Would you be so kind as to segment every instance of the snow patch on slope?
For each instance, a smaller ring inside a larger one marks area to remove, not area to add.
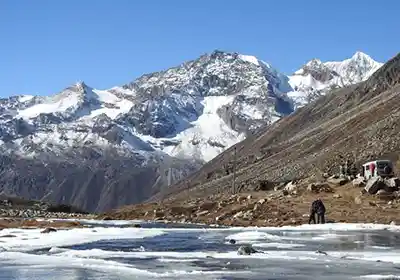
[[[246,61],[254,64],[258,66],[259,65],[259,61],[256,57],[248,55],[239,55],[239,58],[243,60],[244,61]]]
[[[36,117],[43,112],[44,114],[51,113],[64,112],[71,108],[77,107],[79,102],[79,97],[75,94],[71,93],[61,99],[55,98],[45,98],[43,103],[33,105],[33,106],[18,111],[18,115],[15,117],[19,118],[28,119]]]
[[[173,139],[181,143],[175,147],[167,147],[163,150],[172,156],[194,159],[204,159],[205,161],[209,161],[220,153],[225,149],[244,139],[245,135],[237,133],[227,126],[227,124],[218,116],[217,111],[222,106],[233,102],[234,96],[210,96],[205,98],[201,103],[204,107],[203,114],[198,119],[191,123],[192,127],[185,130],[180,133]]]

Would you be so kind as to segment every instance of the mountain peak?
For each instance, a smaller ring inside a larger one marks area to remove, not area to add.
[[[239,57],[240,59],[244,61],[249,62],[258,66],[259,65],[259,61],[255,56],[247,55],[240,54]]]
[[[322,64],[322,61],[319,59],[315,58],[311,60],[305,64],[305,66],[309,66],[310,67],[314,66],[318,66]]]
[[[79,81],[75,83],[75,87],[79,88],[77,89],[82,89],[82,90],[86,87],[87,87],[85,83],[83,82],[85,81]]]
[[[376,70],[380,68],[383,64],[375,61],[368,55],[360,51],[356,51],[352,57],[341,61],[333,61],[323,62],[320,60],[315,58],[304,65],[290,77],[290,83],[295,92],[288,95],[295,99],[296,106],[302,106],[310,101],[324,94],[331,89],[358,83],[365,80],[371,76]]]
[[[356,51],[354,55],[353,55],[351,59],[356,60],[361,60],[365,59],[372,60],[372,58],[368,55],[363,52],[359,51]]]

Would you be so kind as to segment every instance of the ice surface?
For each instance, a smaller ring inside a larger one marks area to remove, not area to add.
[[[61,230],[47,234],[42,234],[40,229],[28,229],[24,230],[18,229],[6,229],[2,230],[2,236],[9,234],[16,235],[13,239],[8,237],[4,238],[0,237],[0,241],[4,240],[6,242],[0,245],[3,249],[10,251],[27,251],[51,247],[67,246],[97,241],[107,239],[133,239],[150,237],[162,234],[164,232],[160,229],[149,229],[149,230],[138,228],[112,228],[95,227],[93,228],[77,228],[66,230]]]
[[[263,232],[255,231],[245,231],[243,232],[242,232],[230,235],[225,238],[228,239],[232,239],[240,241],[245,241],[264,240],[281,240],[281,237]]]
[[[3,229],[2,235],[12,234],[17,237],[0,237],[0,279],[37,279],[32,275],[40,275],[39,279],[63,279],[69,275],[85,275],[89,278],[76,279],[184,279],[221,279],[217,277],[248,279],[274,279],[361,279],[384,279],[397,275],[396,265],[400,262],[400,246],[395,242],[400,236],[399,226],[368,224],[334,224],[279,227],[248,228],[242,227],[218,228],[152,228],[150,223],[141,228],[120,227],[133,223],[129,221],[98,221],[86,220],[82,223],[95,225],[94,228],[63,230],[48,234],[41,234],[40,230],[14,229]],[[259,252],[249,256],[237,255],[237,248],[242,244],[251,244]],[[235,239],[237,244],[228,244],[227,239]],[[325,251],[327,255],[316,253],[317,250]]]

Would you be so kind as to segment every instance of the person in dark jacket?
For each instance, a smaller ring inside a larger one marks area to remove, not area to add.
[[[312,202],[310,212],[309,223],[310,225],[312,220],[315,223],[313,224],[319,223],[324,224],[325,222],[325,212],[326,210],[324,205],[321,199],[319,197],[318,199]],[[317,216],[317,221],[316,223],[315,216],[316,214]]]

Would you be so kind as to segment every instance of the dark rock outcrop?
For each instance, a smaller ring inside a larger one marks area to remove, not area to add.
[[[251,245],[243,245],[238,248],[238,255],[250,255],[258,252],[258,251],[254,249]]]

